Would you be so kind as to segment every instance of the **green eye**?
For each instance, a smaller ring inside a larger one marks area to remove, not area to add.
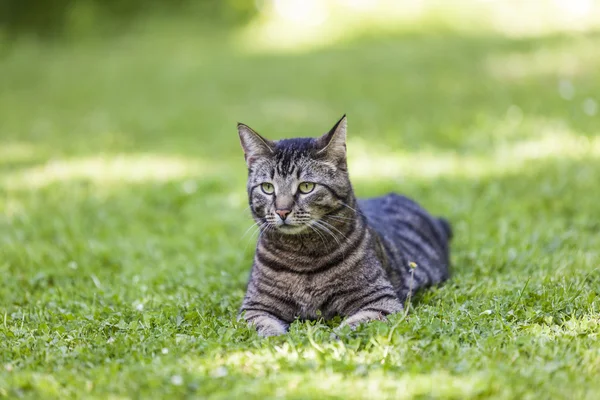
[[[270,183],[266,182],[261,184],[261,188],[264,193],[269,194],[273,194],[274,190],[274,186]]]
[[[306,194],[307,194],[313,191],[315,187],[315,184],[311,182],[301,182],[298,188],[301,193]]]

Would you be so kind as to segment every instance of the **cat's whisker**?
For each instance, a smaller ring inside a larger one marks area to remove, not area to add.
[[[327,233],[335,240],[339,247],[340,245],[341,247],[341,242],[340,242],[338,237],[326,226],[321,223],[323,221],[318,221],[316,220],[312,223],[316,226],[320,228],[326,233]]]
[[[306,225],[318,235],[323,243],[325,249],[326,247],[327,249],[327,245],[325,239],[321,233],[314,227],[309,223],[308,223],[304,225]]]
[[[259,226],[259,224],[258,222],[254,222],[244,233],[241,237],[240,239],[243,239],[248,233],[251,229],[257,226]]]
[[[274,227],[273,224],[267,222],[264,226],[263,224],[264,229],[261,229],[260,233],[259,234],[258,239],[259,241],[263,234],[268,233],[274,231]]]
[[[323,220],[319,221],[324,224],[330,228],[338,232],[344,239],[349,240],[342,232],[331,224]]]
[[[361,213],[361,212],[345,203],[346,202],[341,202],[342,205],[348,208],[353,211],[358,215],[362,214]]]
[[[337,221],[355,221],[355,218],[351,218],[339,216],[333,215],[326,215],[321,218],[323,219],[328,218]]]
[[[259,225],[259,223],[257,222],[250,227],[251,228],[257,228],[252,233],[247,239],[245,243],[244,249],[244,253],[246,252],[247,248],[251,241],[253,237],[256,233],[261,231],[261,227],[265,224],[264,223]]]

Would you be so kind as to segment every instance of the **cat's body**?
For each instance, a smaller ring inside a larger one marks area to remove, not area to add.
[[[242,124],[239,129],[249,168],[248,194],[253,215],[261,229],[246,295],[240,311],[246,320],[255,325],[261,335],[267,336],[285,333],[290,323],[297,318],[306,319],[331,318],[337,315],[348,317],[344,322],[352,327],[403,310],[403,302],[411,291],[442,282],[448,278],[450,226],[445,220],[432,217],[412,200],[394,194],[366,200],[356,200],[347,173],[345,151],[346,120],[344,116],[329,133],[318,139],[298,139],[269,142]]]

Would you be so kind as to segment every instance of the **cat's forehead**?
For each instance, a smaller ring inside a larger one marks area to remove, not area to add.
[[[299,175],[301,170],[307,166],[312,160],[312,156],[315,151],[314,139],[306,138],[307,139],[302,138],[300,139],[284,139],[276,142],[275,150],[273,158],[273,166],[276,173],[281,176],[294,175]]]
[[[260,161],[255,169],[253,168],[254,176],[259,179],[296,178],[318,174],[328,168],[329,164],[318,158],[317,155],[316,141],[312,138],[297,138],[295,139],[284,139],[274,142],[275,146],[274,151],[271,156]]]
[[[316,142],[314,138],[294,138],[292,139],[282,139],[274,142],[275,146],[275,157],[280,158],[299,157],[308,156],[315,151],[316,146]]]

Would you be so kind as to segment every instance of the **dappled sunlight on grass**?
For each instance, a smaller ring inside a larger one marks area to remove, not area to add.
[[[246,49],[257,50],[302,51],[333,44],[340,40],[366,33],[393,31],[401,20],[409,21],[418,18],[422,12],[421,2],[398,2],[386,0],[373,0],[369,1],[359,0],[343,2],[339,1],[296,0],[288,1],[274,0],[265,2],[261,13],[258,19],[240,34],[240,40]]]
[[[378,350],[362,351],[355,355],[350,363],[348,358],[353,351],[345,349],[345,345],[341,342],[319,343],[318,350],[310,346],[292,346],[288,343],[263,347],[257,350],[217,354],[212,363],[203,362],[194,357],[186,357],[184,361],[187,373],[207,375],[217,379],[228,377],[236,379],[260,378],[260,382],[247,389],[249,393],[255,394],[273,392],[278,396],[302,395],[326,398],[385,398],[408,399],[424,395],[447,398],[468,398],[484,391],[490,378],[482,373],[466,375],[452,374],[442,369],[427,373],[412,373],[380,369],[382,361],[376,357],[383,355]],[[319,372],[319,379],[314,379],[307,373],[320,367],[325,369]],[[387,351],[395,351],[389,347]]]
[[[450,2],[443,2],[432,0],[408,0],[404,1],[384,0],[268,0],[261,3],[259,17],[239,34],[239,41],[247,51],[273,51],[300,52],[331,45],[363,35],[375,35],[440,26],[451,30],[469,32],[481,31],[496,32],[513,36],[525,36],[540,35],[560,31],[585,31],[595,28],[600,20],[600,9],[593,0],[541,0],[533,2],[524,2],[516,0],[503,1],[457,0]]]
[[[38,148],[30,143],[24,142],[9,142],[0,144],[0,167],[4,164],[16,163],[29,161],[34,159],[39,156],[39,152]]]
[[[585,336],[593,340],[600,338],[600,317],[597,313],[577,318],[571,318],[559,325],[553,324],[550,317],[547,324],[534,324],[528,325],[522,328],[523,332],[534,336],[548,340],[552,340],[558,337],[564,336],[577,337]],[[596,361],[600,362],[600,359]]]
[[[487,146],[482,150],[466,153],[441,149],[427,149],[410,151],[399,148],[390,148],[364,138],[350,136],[348,144],[349,152],[349,166],[352,177],[358,181],[394,179],[428,180],[443,177],[472,178],[490,176],[499,176],[519,171],[529,162],[565,159],[600,159],[600,136],[588,136],[577,134],[561,121],[531,117],[514,116],[510,109],[507,118],[494,124],[489,144],[473,142],[474,146]],[[45,164],[17,169],[0,174],[0,180],[7,189],[28,188],[41,188],[54,183],[66,183],[80,180],[90,182],[100,186],[108,186],[128,183],[165,182],[191,179],[235,177],[231,182],[239,182],[239,188],[230,193],[227,202],[234,207],[242,205],[244,167],[235,170],[236,164],[222,160],[169,155],[136,153],[122,154],[50,160]],[[24,155],[32,154],[32,147],[23,146]],[[193,181],[189,182],[184,190],[195,190]],[[482,138],[475,133],[474,138]]]
[[[3,212],[0,216],[1,221],[4,217],[9,221],[15,217],[21,215],[25,212],[25,208],[21,202],[14,199],[5,199],[7,200],[0,199],[0,208]]]
[[[600,17],[600,8],[595,0],[543,0],[531,1],[509,0],[482,0],[475,2],[485,5],[477,10],[472,11],[474,17],[478,12],[482,13],[480,22],[489,24],[491,29],[512,36],[529,36],[546,34],[559,31],[570,31],[579,32],[597,28]],[[470,1],[463,1],[462,5]]]
[[[38,188],[58,182],[66,182],[76,180],[84,180],[99,184],[103,184],[135,182],[163,182],[199,174],[209,168],[198,161],[181,157],[147,154],[123,154],[114,156],[98,156],[85,158],[65,159],[52,160],[43,165],[25,169],[0,177],[4,185],[9,188],[17,188],[21,187]]]
[[[585,74],[596,74],[600,67],[600,52],[597,51],[599,40],[593,37],[574,41],[567,41],[551,46],[535,48],[528,51],[512,52],[505,54],[492,54],[484,60],[484,68],[495,78],[507,81],[517,81],[529,78],[551,77],[572,78]]]
[[[540,127],[535,136],[522,139],[504,140],[483,153],[461,154],[454,151],[426,150],[411,152],[400,150],[391,150],[360,138],[349,138],[349,162],[351,175],[357,179],[405,178],[420,179],[430,179],[440,177],[457,177],[470,178],[501,175],[521,170],[527,162],[538,160],[600,158],[600,137],[596,136],[590,137],[576,134],[560,122],[532,120],[526,121],[531,125]],[[501,123],[497,130],[502,131]]]

